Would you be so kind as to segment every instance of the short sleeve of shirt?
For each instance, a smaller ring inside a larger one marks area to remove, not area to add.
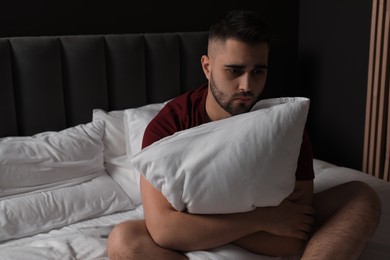
[[[210,121],[206,113],[205,104],[207,93],[207,84],[205,84],[194,90],[185,93],[173,99],[165,105],[161,111],[156,115],[148,125],[144,133],[142,147],[143,148],[167,136],[169,136],[179,131],[203,124]]]

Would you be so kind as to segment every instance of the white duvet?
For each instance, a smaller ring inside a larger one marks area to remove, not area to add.
[[[113,214],[92,219],[73,224],[59,229],[52,230],[48,232],[5,242],[0,244],[0,260],[21,260],[54,260],[79,259],[83,260],[94,259],[108,259],[106,249],[106,243],[109,232],[115,224],[128,219],[136,219],[143,218],[142,204],[133,210]],[[366,182],[372,186],[378,193],[382,201],[382,217],[379,225],[368,244],[366,249],[360,259],[365,260],[386,260],[390,259],[390,204],[387,199],[390,198],[390,183],[375,178],[361,172],[346,168],[338,167],[315,159],[315,170],[316,174],[315,183],[315,190],[316,192],[341,183],[352,180],[361,180]],[[198,251],[186,253],[190,259],[212,260],[235,259],[233,260],[272,259],[289,259],[289,258],[270,257],[257,255],[232,245],[228,245],[207,251]],[[292,257],[290,259],[296,259]]]

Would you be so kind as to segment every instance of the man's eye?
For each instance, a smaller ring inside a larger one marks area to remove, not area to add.
[[[232,75],[233,74],[238,75],[242,73],[242,70],[238,69],[230,68],[229,71]]]
[[[258,70],[253,70],[253,74],[263,74],[267,71],[266,70],[262,69],[256,69]]]

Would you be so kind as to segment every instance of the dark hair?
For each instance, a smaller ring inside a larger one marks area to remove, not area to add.
[[[241,41],[248,43],[255,43],[264,42],[270,45],[273,36],[268,25],[264,19],[254,12],[249,10],[231,10],[211,24],[209,32],[209,41],[221,40],[224,41],[230,38],[234,38]]]

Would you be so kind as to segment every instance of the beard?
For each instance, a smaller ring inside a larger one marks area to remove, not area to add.
[[[251,91],[236,93],[230,97],[220,90],[214,81],[212,73],[210,75],[210,89],[215,99],[222,109],[224,110],[233,116],[236,115],[244,113],[249,112],[254,105],[258,99],[258,97],[254,98],[255,96]],[[233,102],[235,98],[239,98],[242,97],[249,97],[253,98],[254,101],[249,104],[241,103],[236,104],[238,105],[234,105],[234,102]]]

